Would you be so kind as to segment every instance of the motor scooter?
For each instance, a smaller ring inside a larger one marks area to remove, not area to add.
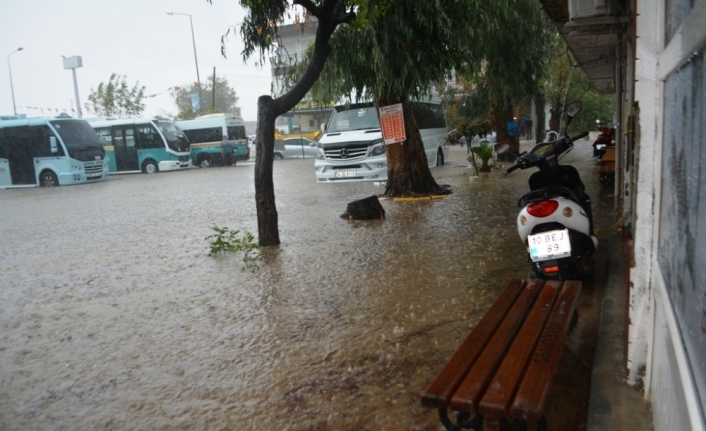
[[[565,128],[563,137],[553,141],[538,143],[530,151],[518,155],[515,164],[507,168],[507,174],[519,169],[539,168],[528,179],[530,191],[518,200],[519,213],[517,219],[517,228],[520,237],[527,247],[531,278],[566,280],[571,279],[585,279],[593,275],[595,267],[591,256],[597,248],[598,241],[594,234],[590,200],[577,170],[571,165],[559,165],[559,159],[573,148],[573,142],[588,135],[588,131],[569,138]],[[577,101],[567,107],[568,121],[566,127],[582,108],[581,102]]]
[[[600,159],[605,153],[607,147],[613,145],[615,130],[607,127],[600,127],[599,129],[601,133],[598,136],[596,140],[593,144],[593,156]]]

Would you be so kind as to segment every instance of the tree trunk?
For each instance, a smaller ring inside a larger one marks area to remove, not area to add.
[[[325,0],[321,6],[315,6],[313,2],[306,2],[304,7],[319,20],[314,45],[313,55],[302,77],[291,89],[281,96],[275,99],[269,96],[261,96],[258,100],[257,142],[254,180],[255,184],[256,204],[258,223],[258,242],[260,246],[271,246],[280,244],[278,229],[278,214],[276,209],[273,183],[274,135],[276,118],[290,110],[302,99],[315,83],[324,67],[331,50],[329,43],[330,37],[338,25],[352,21],[356,17],[354,12],[346,12],[346,2],[342,0]]]
[[[275,123],[277,116],[272,106],[274,100],[269,96],[260,96],[258,100],[258,107],[256,137],[256,156],[254,173],[255,195],[258,224],[258,242],[260,246],[280,245],[278,227],[278,215],[275,202],[273,178],[274,142]]]
[[[562,109],[561,106],[553,106],[550,110],[550,114],[549,125],[550,130],[555,131],[558,133],[561,133],[559,129],[560,125],[560,121],[562,113]]]
[[[545,109],[545,101],[544,94],[537,94],[534,99],[535,103],[535,107],[537,115],[537,122],[535,132],[535,142],[538,143],[543,141],[546,133],[545,126],[546,122]]]
[[[403,106],[406,140],[402,143],[391,144],[386,146],[386,151],[388,166],[388,177],[386,185],[385,195],[391,197],[414,196],[425,196],[437,194],[450,194],[449,190],[438,185],[430,172],[424,147],[412,108],[411,102],[405,101]],[[388,100],[376,102],[376,108],[399,102]]]
[[[493,121],[497,139],[497,144],[507,144],[511,150],[498,156],[498,160],[509,161],[513,161],[515,156],[513,155],[519,153],[519,138],[517,132],[514,137],[509,135],[506,126],[508,122],[513,121],[513,108],[511,103],[504,104],[501,102],[495,105],[493,112]]]

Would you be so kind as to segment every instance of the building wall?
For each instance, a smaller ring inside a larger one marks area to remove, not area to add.
[[[706,163],[706,63],[703,59],[706,43],[706,0],[670,0],[660,2],[637,0],[635,80],[635,104],[630,111],[638,114],[637,166],[634,265],[630,273],[631,285],[628,366],[633,384],[638,382],[642,367],[646,369],[646,393],[652,404],[654,430],[704,430],[706,405],[706,227]]]

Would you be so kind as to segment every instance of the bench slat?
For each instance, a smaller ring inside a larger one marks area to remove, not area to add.
[[[467,412],[477,412],[478,404],[491,379],[519,329],[522,325],[543,283],[541,280],[532,280],[527,285],[513,305],[493,335],[490,341],[470,370],[457,390],[453,395],[450,406],[457,410]]]
[[[520,385],[509,413],[511,418],[529,421],[538,421],[541,417],[550,385],[556,371],[561,354],[563,350],[572,318],[581,290],[581,281],[565,281],[550,315],[550,318],[543,332],[525,373],[525,377]]]
[[[524,280],[512,280],[501,293],[498,298],[484,315],[465,340],[445,365],[441,371],[430,384],[422,395],[422,405],[439,409],[447,409],[452,395],[456,390],[464,377],[482,351],[509,309],[523,290],[525,284]]]
[[[551,281],[545,284],[540,293],[525,322],[482,398],[479,407],[479,411],[485,418],[496,419],[505,416],[535,347],[539,339],[561,286],[561,282]]]

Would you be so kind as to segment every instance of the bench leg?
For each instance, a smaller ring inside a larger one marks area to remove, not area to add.
[[[506,418],[502,418],[499,423],[501,431],[528,431],[528,427],[526,422],[522,420],[509,420]],[[542,414],[541,418],[537,424],[536,431],[547,431],[547,418],[546,414]]]
[[[501,418],[499,422],[499,427],[501,431],[527,431],[527,425],[525,421],[519,420],[509,420],[506,418]]]
[[[477,413],[472,419],[468,413],[456,412],[456,422],[454,422],[449,418],[448,411],[444,409],[439,409],[439,416],[442,423],[447,430],[452,431],[459,431],[465,428],[468,429],[472,429],[476,431],[483,431],[483,416]]]

